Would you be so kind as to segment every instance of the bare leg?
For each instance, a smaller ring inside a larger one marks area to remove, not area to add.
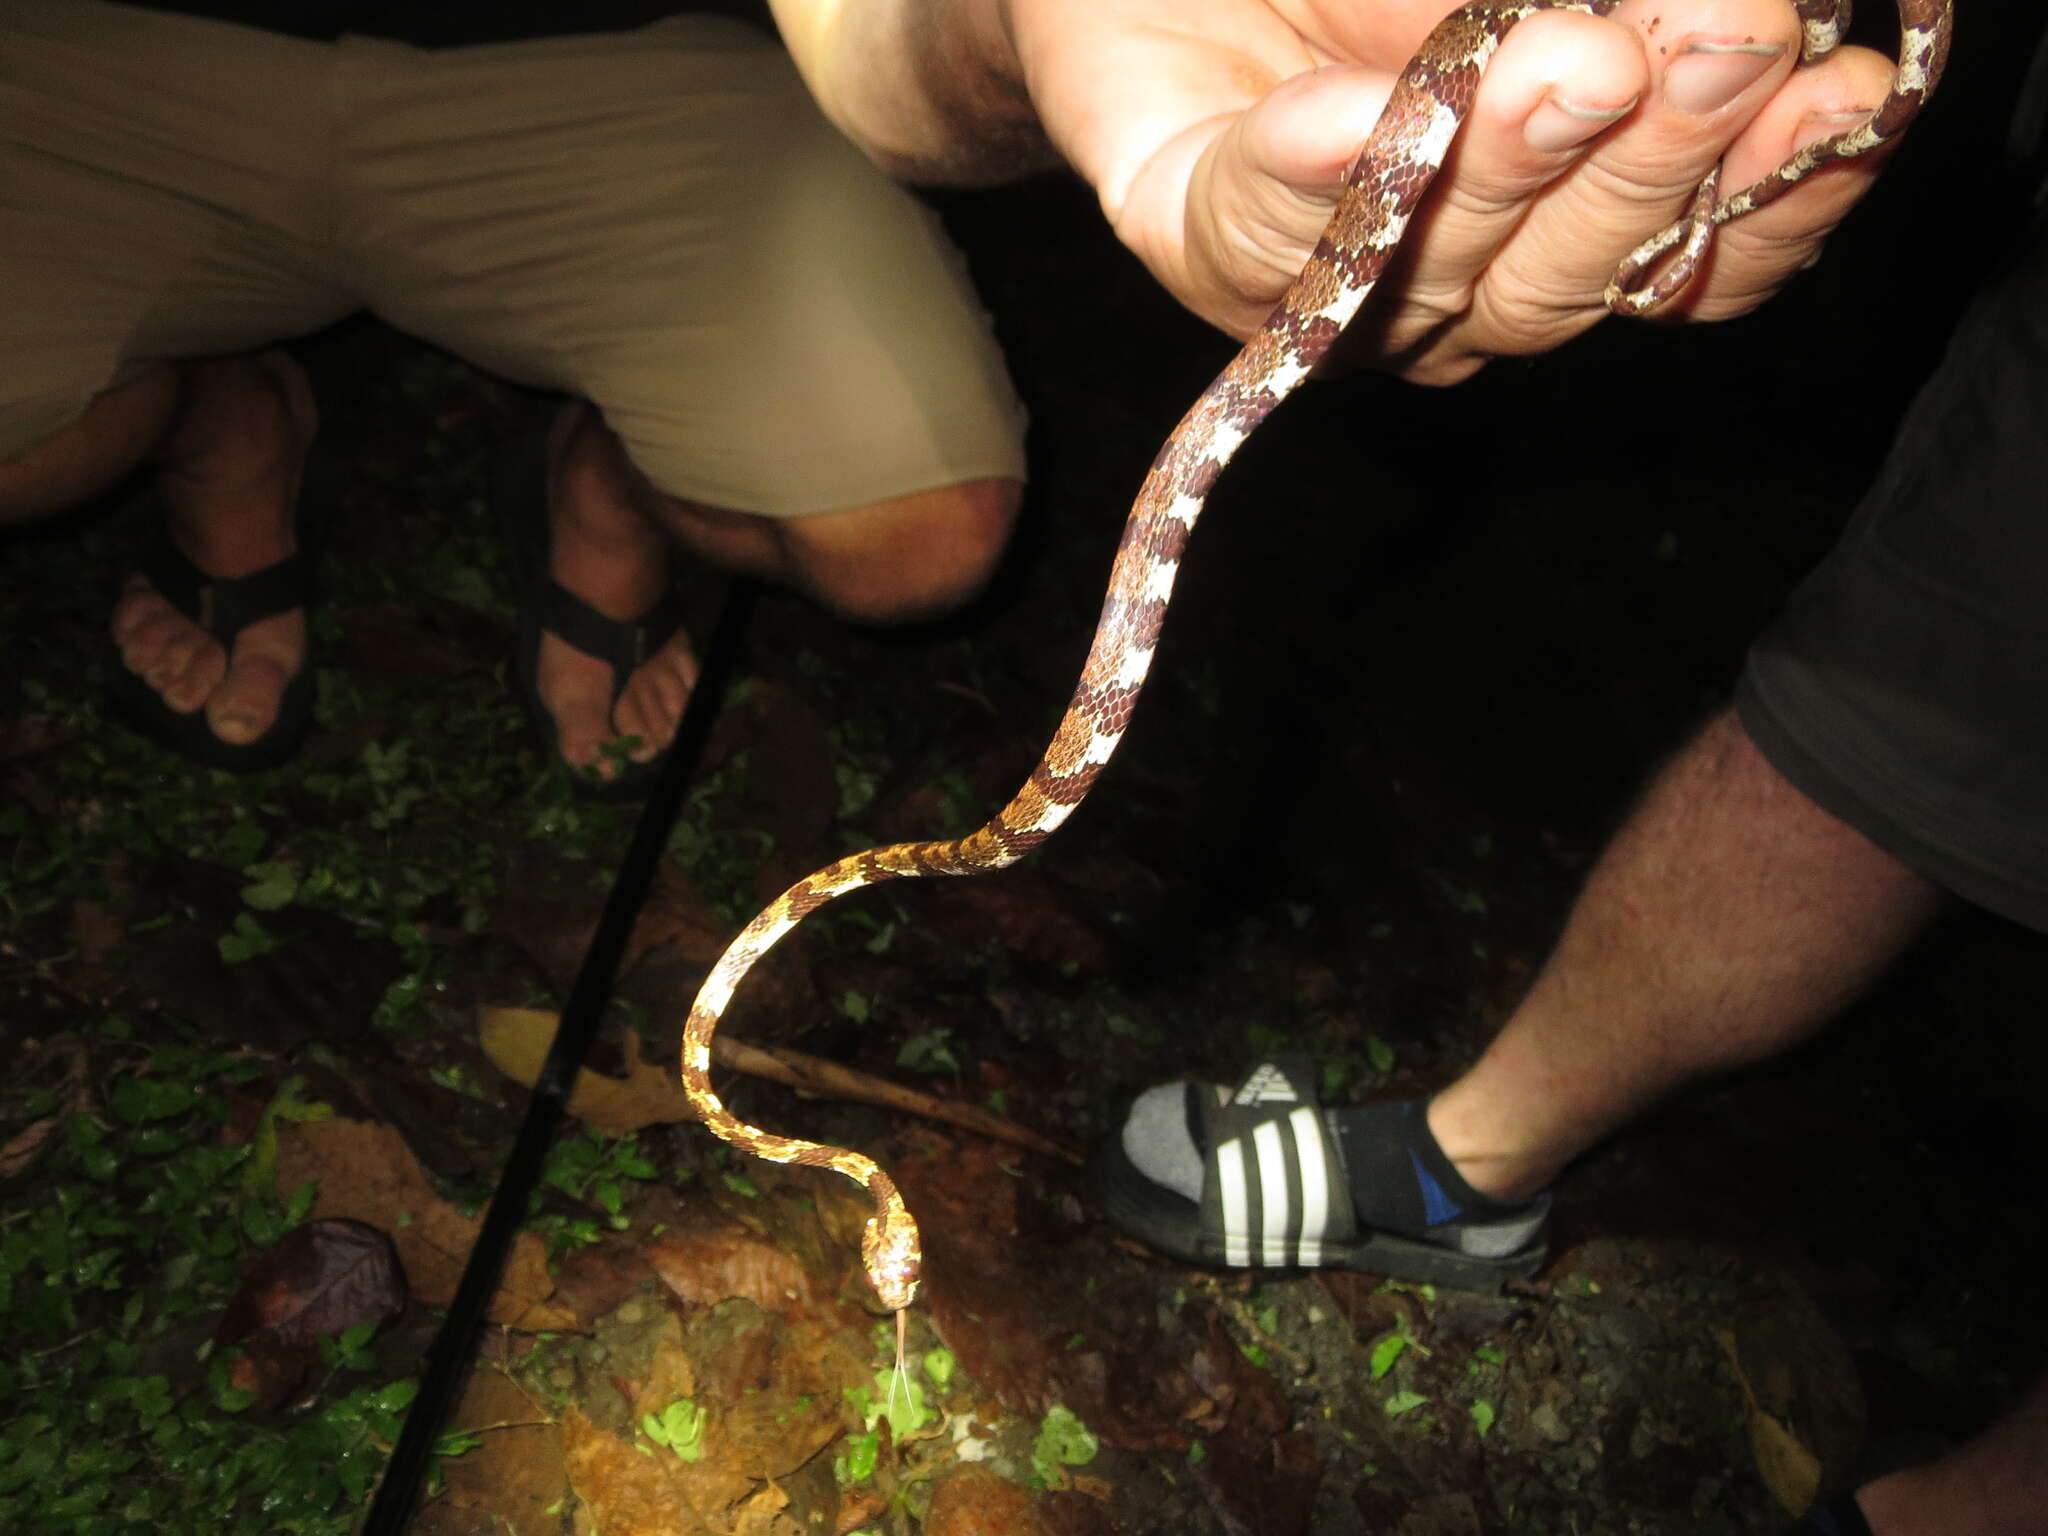
[[[1876,1536],[2041,1536],[2048,1531],[2048,1379],[2043,1379],[2017,1407],[1978,1438],[1935,1464],[1889,1475],[1860,1490],[1857,1498]]]
[[[172,537],[194,563],[213,575],[231,578],[261,570],[292,549],[290,508],[300,466],[314,429],[311,399],[301,374],[280,353],[157,366],[95,399],[77,423],[0,467],[0,521],[33,519],[69,509],[108,491],[144,463],[155,462]],[[117,603],[112,628],[125,662],[181,711],[205,708],[212,729],[229,742],[250,742],[268,729],[287,681],[304,659],[304,615],[295,611],[249,626],[238,638],[233,658],[135,577]]]
[[[551,458],[551,560],[554,579],[610,617],[631,620],[649,611],[667,580],[670,540],[722,566],[796,588],[850,619],[883,623],[930,617],[966,600],[982,585],[1000,553],[1016,509],[1019,488],[1007,481],[973,482],[797,519],[772,519],[705,507],[664,495],[632,465],[618,439],[587,406],[574,405],[557,421]],[[544,634],[537,671],[537,690],[557,725],[561,754],[573,764],[601,763],[601,744],[623,735],[639,738],[632,756],[649,759],[671,739],[696,678],[696,661],[685,636],[678,636],[634,672],[613,709],[610,667]]]
[[[1715,719],[1663,774],[1595,867],[1555,950],[1528,995],[1478,1063],[1431,1102],[1428,1121],[1440,1144],[1474,1188],[1501,1199],[1520,1199],[1550,1184],[1575,1155],[1695,1077],[1775,1054],[1818,1030],[1897,955],[1939,907],[1938,889],[1818,807],[1775,773],[1730,712]]]
[[[199,569],[226,580],[248,576],[282,559],[295,548],[292,513],[301,469],[317,426],[312,398],[302,372],[280,352],[185,363],[182,405],[155,455],[170,536]],[[225,741],[241,745],[263,736],[275,718],[283,690],[305,659],[306,616],[298,609],[250,624],[236,637],[232,656],[137,576],[130,580],[115,608],[111,629],[125,663],[181,712],[204,708],[211,729]]]
[[[165,437],[178,409],[180,390],[178,370],[166,364],[143,373],[122,386],[94,398],[79,421],[15,458],[0,462],[0,523],[34,521],[76,507],[109,491],[143,462]]]

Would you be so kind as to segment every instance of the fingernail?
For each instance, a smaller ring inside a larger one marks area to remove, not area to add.
[[[1629,113],[1635,104],[1634,99],[1620,107],[1603,109],[1581,106],[1553,92],[1531,114],[1525,124],[1525,141],[1530,148],[1542,153],[1560,152],[1578,146]]]
[[[1816,142],[1856,128],[1867,122],[1874,108],[1859,108],[1839,111],[1811,113],[1803,120],[1794,132],[1793,147],[1795,151],[1803,149]]]
[[[1737,44],[1694,43],[1664,71],[1663,99],[1668,105],[1687,113],[1702,115],[1720,110],[1763,75],[1785,51],[1781,45],[1749,42]]]

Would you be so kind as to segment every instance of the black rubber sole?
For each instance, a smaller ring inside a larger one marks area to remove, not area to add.
[[[310,656],[284,689],[277,718],[265,735],[246,745],[231,744],[213,733],[203,709],[182,713],[172,710],[157,692],[135,674],[123,669],[113,683],[108,701],[113,714],[135,733],[196,764],[233,773],[251,773],[280,767],[297,755],[311,729],[315,688]]]
[[[1106,1221],[1148,1249],[1192,1266],[1210,1268],[1228,1267],[1202,1239],[1199,1206],[1150,1180],[1132,1164],[1118,1136],[1112,1135],[1100,1145],[1092,1162],[1093,1183]],[[1328,1260],[1319,1267],[1379,1275],[1415,1284],[1432,1284],[1481,1293],[1497,1293],[1507,1282],[1537,1274],[1547,1258],[1547,1243],[1539,1240],[1501,1258],[1479,1258],[1421,1240],[1385,1232],[1364,1231],[1353,1242],[1339,1246],[1325,1243]]]

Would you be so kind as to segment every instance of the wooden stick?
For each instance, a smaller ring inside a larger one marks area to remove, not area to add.
[[[1085,1160],[1076,1151],[979,1106],[925,1094],[879,1077],[849,1069],[828,1060],[781,1047],[756,1047],[722,1030],[712,1038],[714,1063],[736,1071],[781,1083],[806,1096],[861,1102],[951,1124],[976,1133],[1079,1165]]]
[[[752,1045],[722,1030],[713,1038],[713,1060],[719,1067],[776,1082],[807,1096],[864,1103],[958,1126],[968,1131],[1077,1164],[1084,1160],[1077,1152],[981,1107],[938,1097],[792,1049]],[[656,1066],[632,1056],[622,1080],[584,1069],[579,1072],[567,1111],[606,1134],[624,1135],[650,1124],[697,1119],[673,1067]],[[511,1079],[530,1087],[537,1079],[559,1022],[557,1014],[540,1010],[486,1007],[479,1011],[479,1039],[488,1058]]]

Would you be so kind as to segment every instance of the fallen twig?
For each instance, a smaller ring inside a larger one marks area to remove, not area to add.
[[[1078,1165],[1084,1160],[1076,1151],[979,1106],[938,1097],[786,1047],[760,1047],[721,1031],[713,1040],[713,1060],[718,1067],[779,1083],[807,1096],[863,1103],[949,1124]],[[578,1074],[567,1112],[609,1135],[629,1134],[647,1125],[696,1119],[674,1071],[633,1058],[623,1079],[584,1070]],[[480,1034],[487,1056],[509,1077],[529,1087],[536,1081],[558,1023],[558,1015],[542,1010],[493,1008],[480,1011]]]

